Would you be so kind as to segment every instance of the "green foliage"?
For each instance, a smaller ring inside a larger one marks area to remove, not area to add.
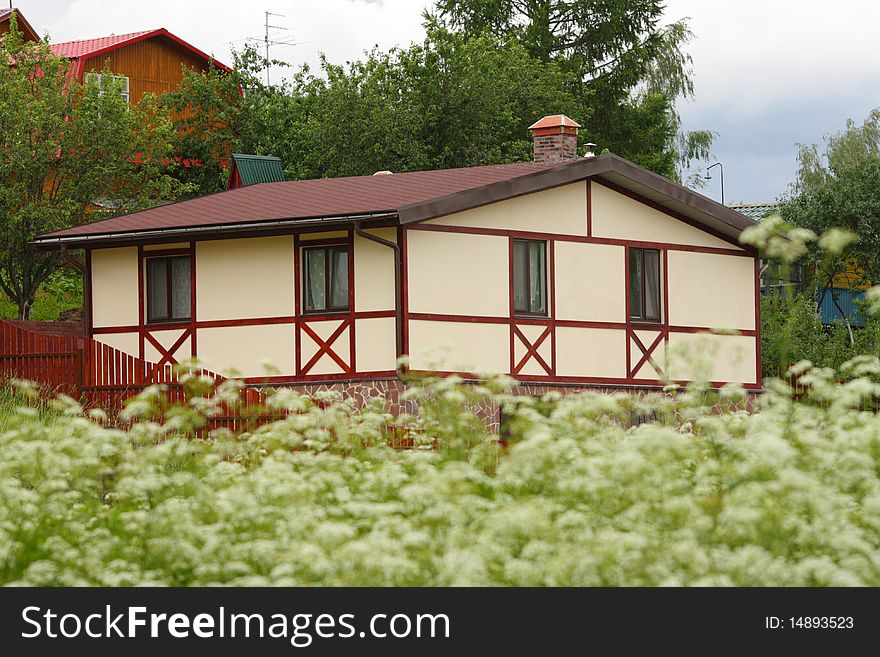
[[[449,26],[469,36],[489,32],[511,35],[524,45],[530,55],[546,62],[555,62],[576,80],[575,92],[589,90],[595,111],[583,123],[591,139],[605,148],[674,179],[694,160],[707,158],[714,136],[710,131],[681,132],[680,118],[675,108],[675,100],[693,98],[692,61],[685,48],[693,36],[685,19],[662,26],[664,3],[656,0],[440,0],[437,4],[437,16]]]
[[[844,131],[826,138],[824,150],[820,152],[819,145],[800,145],[798,180],[792,188],[790,197],[782,207],[782,215],[788,222],[827,236],[828,244],[817,244],[807,253],[806,263],[812,267],[814,286],[820,290],[832,287],[836,278],[845,275],[851,288],[880,282],[880,260],[875,256],[880,250],[880,159],[880,108],[873,110],[861,127],[850,120]]]
[[[24,42],[14,23],[12,30],[0,42],[0,155],[0,289],[18,306],[18,316],[27,319],[38,289],[59,263],[59,255],[36,252],[27,245],[38,234],[85,222],[94,216],[92,203],[107,200],[130,211],[176,194],[174,180],[164,173],[171,133],[170,123],[149,98],[132,109],[120,95],[119,83],[105,71],[103,86],[92,79],[83,84],[69,75],[69,61],[54,56],[46,42]]]
[[[880,390],[872,380],[880,370],[875,357],[851,364],[847,384],[834,384],[826,371],[808,372],[817,397],[810,403],[792,402],[789,389],[772,383],[757,413],[746,413],[744,393],[731,386],[716,394],[693,388],[674,397],[588,394],[539,401],[506,395],[504,380],[477,387],[456,381],[427,381],[413,393],[425,409],[411,426],[437,437],[439,450],[385,448],[389,418],[371,407],[359,412],[331,395],[319,406],[291,391],[279,390],[271,403],[297,412],[283,420],[237,437],[220,432],[205,440],[190,437],[213,406],[210,397],[195,397],[160,424],[149,420],[158,390],[148,390],[130,406],[128,431],[104,428],[69,399],[33,408],[35,391],[4,392],[0,404],[0,583],[31,585],[701,585],[880,585],[880,416],[857,410]],[[508,405],[522,438],[503,451],[470,409],[474,401]],[[625,420],[635,412],[659,418],[631,429]]]
[[[51,321],[58,320],[61,312],[83,308],[82,278],[78,273],[66,268],[60,268],[53,271],[41,286],[35,297],[34,302],[30,310],[30,319],[40,321]],[[15,303],[4,295],[0,294],[0,319],[16,319],[18,315],[18,309]]]
[[[234,151],[280,156],[289,178],[304,178],[369,175],[379,170],[407,171],[515,162],[531,159],[532,146],[528,126],[546,113],[566,113],[586,121],[592,110],[586,96],[570,94],[566,76],[556,64],[537,61],[515,40],[482,35],[466,38],[434,26],[423,43],[387,52],[373,51],[362,60],[342,66],[323,60],[321,75],[313,75],[306,67],[297,72],[289,85],[266,87],[257,73],[265,63],[253,49],[238,54],[235,75],[187,73],[179,91],[165,96],[166,106],[181,117],[175,122],[181,136],[175,150],[181,161],[196,159],[209,165],[182,169],[184,177],[202,193],[219,190],[226,184],[221,163]]]

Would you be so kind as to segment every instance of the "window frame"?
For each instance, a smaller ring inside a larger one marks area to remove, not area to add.
[[[663,281],[663,261],[661,249],[652,248],[630,247],[628,251],[627,274],[629,281],[630,294],[627,299],[629,321],[642,324],[662,324],[664,312]],[[649,252],[657,255],[657,316],[647,316],[647,271],[645,254]],[[631,293],[633,282],[631,274],[632,270],[631,264],[634,254],[638,254],[640,261],[641,280],[639,281],[641,288],[641,315],[637,316],[633,314],[631,299]]]
[[[512,238],[511,243],[511,270],[512,274],[511,293],[512,314],[516,317],[545,318],[549,317],[548,248],[547,240]],[[544,310],[537,312],[529,310],[521,310],[516,308],[516,243],[522,243],[526,245],[525,253],[526,257],[525,263],[526,281],[526,299],[530,298],[529,292],[531,288],[531,256],[529,245],[534,243],[542,245],[544,266],[543,278],[542,295]]]
[[[123,87],[119,95],[126,101],[126,104],[130,106],[130,77],[128,76],[110,73],[109,76],[112,79],[118,79],[123,81]],[[89,79],[94,79],[99,87],[99,95],[104,94],[104,74],[93,71],[90,71],[85,74],[84,80],[87,84]]]
[[[145,254],[143,258],[142,266],[144,270],[144,297],[145,324],[150,325],[173,324],[180,324],[191,323],[193,316],[192,293],[193,289],[192,271],[192,255],[188,253],[152,256]],[[173,298],[173,268],[171,262],[176,259],[184,259],[189,261],[189,275],[187,279],[187,284],[190,301],[190,309],[187,317],[174,317]],[[154,318],[150,291],[151,286],[150,261],[166,261],[166,316]]]
[[[307,246],[301,246],[301,275],[302,313],[309,316],[320,315],[333,315],[346,314],[350,312],[352,303],[351,296],[351,284],[352,266],[350,249],[348,244],[316,244]],[[308,309],[309,272],[307,251],[324,251],[325,283],[324,289],[325,307],[321,309]],[[346,296],[345,306],[334,307],[329,305],[332,299],[333,280],[333,259],[331,255],[335,252],[344,252],[347,264],[347,274],[345,278]]]

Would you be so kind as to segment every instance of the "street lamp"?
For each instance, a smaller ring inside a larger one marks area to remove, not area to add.
[[[724,206],[724,181],[723,166],[721,162],[717,162],[707,167],[706,171],[706,175],[703,177],[707,180],[712,180],[712,176],[710,175],[709,171],[715,167],[719,167],[720,172],[721,194],[721,202]]]

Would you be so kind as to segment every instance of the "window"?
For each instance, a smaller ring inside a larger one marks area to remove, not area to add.
[[[630,319],[648,322],[659,322],[661,318],[660,307],[660,252],[656,250],[630,248],[629,253],[630,297]]]
[[[99,95],[103,93],[105,86],[108,86],[111,80],[119,81],[121,86],[120,90],[120,94],[127,104],[130,102],[130,80],[127,76],[106,75],[95,73],[86,73],[86,83],[95,82],[99,89]]]
[[[514,310],[515,314],[540,315],[547,315],[546,256],[546,241],[518,240],[513,240],[514,273]]]
[[[304,295],[306,312],[323,312],[348,311],[349,304],[348,248],[343,246],[315,247],[303,249],[304,257]]]
[[[189,256],[174,256],[170,257],[158,257],[146,259],[147,297],[147,322],[170,322],[185,321],[191,319],[191,282],[190,269],[191,265]]]

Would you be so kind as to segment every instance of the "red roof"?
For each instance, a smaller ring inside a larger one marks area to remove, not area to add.
[[[119,35],[113,35],[105,37],[72,41],[54,44],[50,46],[54,54],[61,57],[74,58],[86,57],[92,54],[107,48],[114,48],[127,41],[135,40],[145,34],[149,34],[151,30],[142,31]]]
[[[206,61],[213,61],[216,67],[231,73],[230,68],[171,33],[165,28],[156,29],[90,39],[71,41],[51,45],[52,52],[58,56],[73,59],[84,59],[107,53],[149,38],[160,37],[166,38]]]
[[[162,229],[187,228],[233,224],[370,214],[395,213],[402,207],[552,168],[558,164],[529,163],[524,163],[358,177],[317,179],[252,185],[159,207],[47,234],[40,237],[64,237]]]

